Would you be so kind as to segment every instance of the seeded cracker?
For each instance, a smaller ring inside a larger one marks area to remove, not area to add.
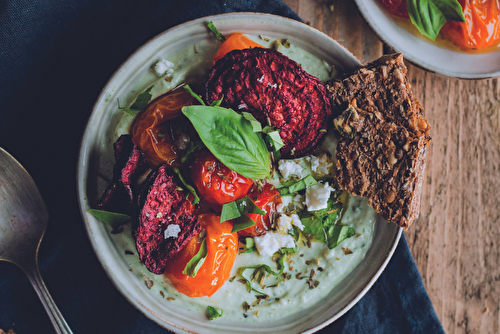
[[[335,118],[334,125],[340,136],[337,151],[337,169],[335,177],[341,188],[356,196],[367,197],[370,205],[387,220],[406,228],[418,217],[421,191],[425,166],[426,151],[430,141],[429,131],[430,127],[423,113],[423,107],[411,92],[406,75],[407,71],[401,54],[393,54],[385,56],[361,68],[349,76],[328,82],[326,87],[332,94],[332,111]]]

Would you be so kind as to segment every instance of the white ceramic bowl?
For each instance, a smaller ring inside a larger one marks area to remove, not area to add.
[[[150,71],[151,64],[180,48],[184,48],[204,39],[214,39],[204,26],[207,21],[213,21],[219,30],[225,34],[238,31],[256,35],[262,34],[274,38],[287,38],[293,43],[336,66],[351,71],[357,68],[360,64],[350,53],[329,37],[305,24],[277,16],[253,13],[222,14],[221,15],[199,19],[175,27],[159,35],[147,43],[137,51],[117,70],[101,93],[95,105],[87,126],[82,143],[77,174],[79,205],[91,243],[108,276],[125,298],[148,317],[162,326],[176,332],[225,333],[259,333],[270,332],[279,333],[314,332],[337,319],[354,305],[370,288],[384,269],[395,249],[402,230],[394,224],[389,224],[379,218],[376,224],[376,230],[372,245],[365,258],[329,295],[309,309],[304,310],[276,321],[257,324],[242,323],[221,318],[216,321],[208,321],[205,317],[174,306],[156,293],[148,289],[142,279],[129,271],[126,256],[114,241],[109,228],[88,213],[88,209],[94,207],[104,186],[103,175],[110,177],[114,161],[112,149],[114,130],[123,113],[117,109],[116,100],[125,96],[135,89],[136,83]]]
[[[500,76],[500,47],[495,51],[484,53],[468,53],[452,50],[435,43],[432,41],[409,31],[401,23],[401,21],[392,16],[378,0],[355,0],[361,13],[367,22],[380,38],[384,42],[397,52],[403,53],[405,59],[418,66],[433,72],[446,76],[464,79],[480,79]]]

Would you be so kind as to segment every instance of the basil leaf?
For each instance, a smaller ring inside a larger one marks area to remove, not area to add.
[[[348,226],[344,225],[332,225],[328,230],[327,234],[328,236],[328,245],[329,249],[332,249],[340,244],[342,241],[355,235],[355,230],[352,228]]]
[[[186,152],[182,157],[181,159],[181,163],[184,163],[191,155],[191,154],[204,148],[205,146],[202,141],[197,141],[193,143],[191,140],[189,144],[189,148]]]
[[[242,115],[245,119],[251,123],[252,127],[254,132],[262,132],[262,126],[260,122],[256,120],[254,116],[251,114],[247,112],[242,112]]]
[[[221,42],[224,42],[226,39],[223,34],[220,33],[215,26],[212,21],[209,21],[207,24],[207,28],[211,31],[217,40]]]
[[[311,235],[314,240],[325,243],[327,239],[323,224],[321,219],[314,215],[308,215],[300,218],[303,225],[304,225],[304,228],[301,232],[305,235]]]
[[[266,213],[261,209],[248,197],[243,198],[223,205],[221,215],[220,222],[231,220],[245,215],[249,213],[259,214],[263,215]]]
[[[254,226],[256,223],[253,219],[246,215],[244,215],[233,220],[233,227],[230,233],[234,233],[247,228]]]
[[[220,107],[202,106],[187,106],[182,108],[182,111],[191,122],[195,128],[203,142],[212,153],[226,166],[232,170],[248,178],[259,179],[270,176],[270,157],[265,143],[260,134],[254,132],[251,124],[241,115],[230,109]]]
[[[132,220],[132,217],[129,216],[125,214],[112,212],[103,210],[91,209],[87,211],[90,213],[98,219],[111,226],[114,232],[118,230],[118,228]]]
[[[265,138],[266,142],[270,147],[272,152],[273,151],[279,151],[284,145],[284,144],[278,130],[273,130],[275,131],[268,132]]]
[[[209,320],[213,320],[222,316],[223,315],[223,311],[224,310],[220,309],[220,314],[214,307],[210,306],[207,306],[207,316]]]
[[[293,195],[299,191],[311,186],[317,184],[317,182],[310,174],[298,181],[291,183],[286,183],[286,186],[278,189],[278,192],[279,190],[281,196]]]
[[[207,250],[206,237],[203,241],[197,254],[195,254],[191,260],[187,263],[185,269],[181,272],[184,274],[193,277],[195,277],[199,269],[200,269],[204,262],[207,256]]]
[[[147,106],[151,99],[152,95],[150,92],[153,87],[154,86],[151,86],[142,93],[138,95],[137,99],[134,102],[129,108],[123,108],[124,112],[131,115],[135,115],[142,111],[146,109]],[[123,109],[120,107],[119,105],[119,109]]]
[[[206,105],[201,96],[195,93],[188,84],[186,84],[182,87],[186,90],[203,106],[205,106]]]
[[[442,26],[448,21],[454,21],[465,22],[465,18],[462,12],[462,8],[460,4],[457,0],[407,0],[407,10],[412,23],[416,26],[420,33],[429,38],[435,40]]]
[[[178,176],[180,180],[188,191],[188,192],[192,194],[194,198],[192,203],[193,205],[197,204],[200,200],[199,196],[197,194],[195,189],[189,184],[185,181],[181,173],[177,167],[176,166],[173,170]],[[187,194],[186,196],[186,200],[187,198],[189,194]]]

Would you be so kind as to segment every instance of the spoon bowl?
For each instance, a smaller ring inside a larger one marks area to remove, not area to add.
[[[16,159],[0,147],[0,261],[7,261],[15,264],[25,272],[34,288],[49,316],[55,328],[57,333],[72,333],[49,293],[41,277],[38,267],[38,250],[45,231],[48,220],[48,211],[43,199],[35,183],[29,174]]]

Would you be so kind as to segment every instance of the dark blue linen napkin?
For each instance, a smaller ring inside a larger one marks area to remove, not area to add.
[[[33,176],[49,209],[49,223],[39,256],[41,273],[53,297],[74,333],[165,333],[169,332],[144,316],[125,300],[110,282],[90,246],[77,205],[75,176],[80,141],[88,118],[100,91],[113,73],[126,58],[148,40],[166,29],[189,20],[208,15],[242,11],[265,12],[300,20],[298,16],[279,0],[186,0],[182,1],[164,0],[1,0],[0,5],[0,144],[18,159]],[[387,268],[369,292],[343,317],[325,329],[320,333],[443,333],[405,240],[403,237]],[[9,263],[0,262],[0,329],[13,329],[17,334],[54,333],[51,323],[28,280],[21,270]]]

